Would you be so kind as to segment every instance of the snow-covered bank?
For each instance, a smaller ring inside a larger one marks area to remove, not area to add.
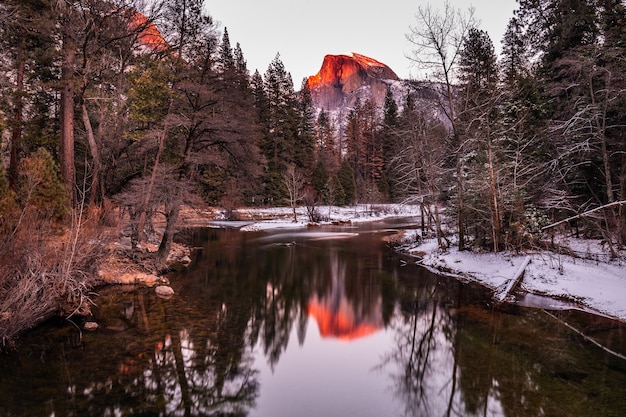
[[[317,206],[316,209],[319,216],[322,220],[314,223],[321,225],[378,221],[386,218],[399,217],[409,217],[419,215],[419,206],[407,205],[385,204],[377,205],[372,203],[346,207],[328,206]],[[240,209],[235,212],[241,219],[249,219],[241,229],[243,231],[251,231],[266,230],[278,228],[290,228],[305,227],[312,224],[305,206],[296,208],[297,221],[294,222],[293,209],[289,207]]]
[[[608,260],[600,247],[596,242],[575,241],[571,246],[580,248],[585,245],[587,249],[596,247],[596,253],[586,251],[586,257],[581,258],[544,251],[535,253],[519,254],[504,252],[496,254],[490,253],[473,253],[469,251],[459,252],[455,247],[445,252],[438,251],[436,241],[428,240],[423,243],[405,247],[404,250],[419,257],[418,263],[435,271],[443,271],[470,280],[476,281],[497,291],[503,289],[514,276],[527,257],[532,259],[526,269],[520,288],[527,292],[546,295],[555,298],[572,300],[593,311],[621,320],[626,321],[626,259]]]

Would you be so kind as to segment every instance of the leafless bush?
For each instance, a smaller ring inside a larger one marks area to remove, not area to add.
[[[101,212],[97,210],[88,210],[81,214],[78,209],[70,216],[71,222],[69,228],[63,228],[57,224],[39,216],[37,210],[27,210],[24,215],[25,221],[7,237],[0,251],[0,343],[4,346],[11,345],[21,333],[56,315],[68,317],[77,314],[82,315],[90,313],[92,288],[95,283],[97,260],[105,255],[108,238],[106,230],[101,227]]]

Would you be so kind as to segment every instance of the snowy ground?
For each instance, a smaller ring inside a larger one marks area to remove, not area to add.
[[[626,259],[610,261],[600,252],[589,253],[588,259],[546,252],[522,254],[502,253],[484,253],[478,254],[466,251],[460,252],[454,248],[444,253],[439,252],[435,241],[428,241],[422,244],[411,247],[408,251],[421,257],[419,263],[434,270],[447,271],[451,274],[477,281],[493,289],[497,292],[503,290],[514,276],[527,257],[531,257],[519,288],[531,293],[546,295],[559,299],[573,300],[592,311],[626,321]]]
[[[520,254],[458,252],[454,247],[445,252],[439,251],[435,241],[429,240],[422,243],[405,245],[403,249],[419,258],[418,263],[433,270],[440,271],[468,280],[476,281],[493,289],[497,293],[504,289],[526,259],[530,257],[520,288],[531,293],[547,295],[556,299],[573,300],[588,310],[626,321],[626,256],[610,261],[598,242],[570,239],[562,242],[579,256],[575,257],[548,252]],[[361,222],[381,220],[385,218],[420,215],[418,206],[388,205],[360,205],[355,207],[316,207],[324,219],[323,223]],[[243,209],[238,212],[242,218],[250,219],[242,223],[242,231],[264,230],[276,228],[305,227],[310,223],[305,208],[297,208],[297,222],[293,222],[293,214],[291,208],[272,208],[268,209]],[[403,237],[408,243],[417,241],[410,231]]]
[[[333,224],[367,222],[381,220],[392,217],[419,216],[419,206],[384,204],[380,205],[374,204],[364,204],[349,207],[323,206],[317,206],[316,210],[323,219],[316,224]],[[286,228],[305,227],[311,224],[305,207],[297,207],[296,212],[296,221],[294,221],[293,210],[289,207],[276,207],[274,208],[264,208],[242,209],[237,210],[237,215],[244,220],[239,223],[243,223],[242,231],[266,230],[276,228]]]

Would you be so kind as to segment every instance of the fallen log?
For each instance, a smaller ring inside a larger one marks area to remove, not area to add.
[[[540,229],[543,231],[553,228],[564,223],[566,223],[579,218],[587,216],[590,214],[594,213],[603,209],[612,207],[617,206],[626,205],[626,199],[621,201],[614,202],[607,204],[603,205],[576,215],[557,222],[543,227]]]
[[[494,297],[498,303],[502,303],[509,295],[512,291],[516,288],[523,278],[525,271],[527,267],[531,261],[531,257],[527,256],[514,275],[508,282],[504,290],[497,292]]]

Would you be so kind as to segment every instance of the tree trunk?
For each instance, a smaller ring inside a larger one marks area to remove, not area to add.
[[[160,163],[161,156],[163,152],[169,124],[166,116],[162,132],[159,136],[159,140],[157,153],[149,182],[140,206],[135,238],[137,242],[141,242],[144,238],[144,229],[146,221],[146,214],[149,203],[151,199],[154,186]],[[168,116],[172,107],[172,99],[170,99],[168,112]]]
[[[495,253],[499,252],[501,236],[501,216],[499,207],[496,181],[495,177],[494,160],[491,138],[488,135],[488,157],[491,201],[492,217],[492,229],[493,249]]]
[[[60,117],[60,160],[62,177],[67,189],[70,194],[72,207],[74,205],[75,197],[74,185],[75,179],[74,156],[74,98],[75,94],[74,83],[74,67],[76,55],[76,48],[75,43],[71,36],[65,35],[63,39],[63,46],[64,58],[61,71]]]
[[[443,249],[447,248],[447,244],[444,248],[443,241],[443,232],[442,232],[440,216],[439,209],[437,204],[435,201],[434,208],[434,215],[435,219],[436,235],[438,244],[438,248]]]
[[[165,261],[167,258],[170,252],[173,240],[174,233],[175,233],[179,215],[180,209],[180,202],[174,202],[171,207],[166,213],[166,224],[162,239],[157,253],[158,257],[161,261]]]
[[[457,146],[456,155],[456,172],[457,194],[457,202],[458,240],[458,250],[461,251],[465,250],[464,205],[462,170],[462,145],[458,132],[454,100],[452,89],[452,83],[449,76],[448,70],[445,70],[445,76],[448,105],[449,107],[449,114],[455,146]]]
[[[96,141],[94,133],[86,106],[83,100],[81,108],[83,124],[86,132],[88,143],[93,161],[92,179],[91,186],[90,203],[92,204],[102,200],[104,193],[100,185],[100,178],[102,170],[102,163],[100,151]]]
[[[18,49],[17,66],[16,89],[14,97],[15,102],[14,105],[14,115],[13,120],[14,124],[12,129],[11,138],[10,162],[8,175],[10,187],[15,190],[17,184],[19,169],[19,155],[21,144],[23,109],[23,101],[22,97],[23,91],[23,85],[25,65],[22,48]]]
[[[464,218],[464,214],[463,185],[462,177],[461,156],[461,149],[457,150],[456,164],[456,168],[457,198],[457,204],[458,240],[458,250],[461,251],[465,250],[465,239]]]
[[[176,411],[180,413],[182,411],[184,416],[190,416],[192,408],[194,404],[191,393],[190,383],[187,376],[188,375],[185,362],[181,337],[181,333],[173,332],[174,336],[173,335],[172,351],[174,358],[175,369],[178,382],[178,386],[180,389],[180,398],[179,407]]]
[[[621,248],[626,244],[626,206],[620,205],[617,213],[617,217],[619,222],[619,229],[618,234],[619,240],[618,242]],[[622,172],[620,172],[620,180],[619,182],[620,196],[622,200],[626,200],[626,152],[622,152]]]

